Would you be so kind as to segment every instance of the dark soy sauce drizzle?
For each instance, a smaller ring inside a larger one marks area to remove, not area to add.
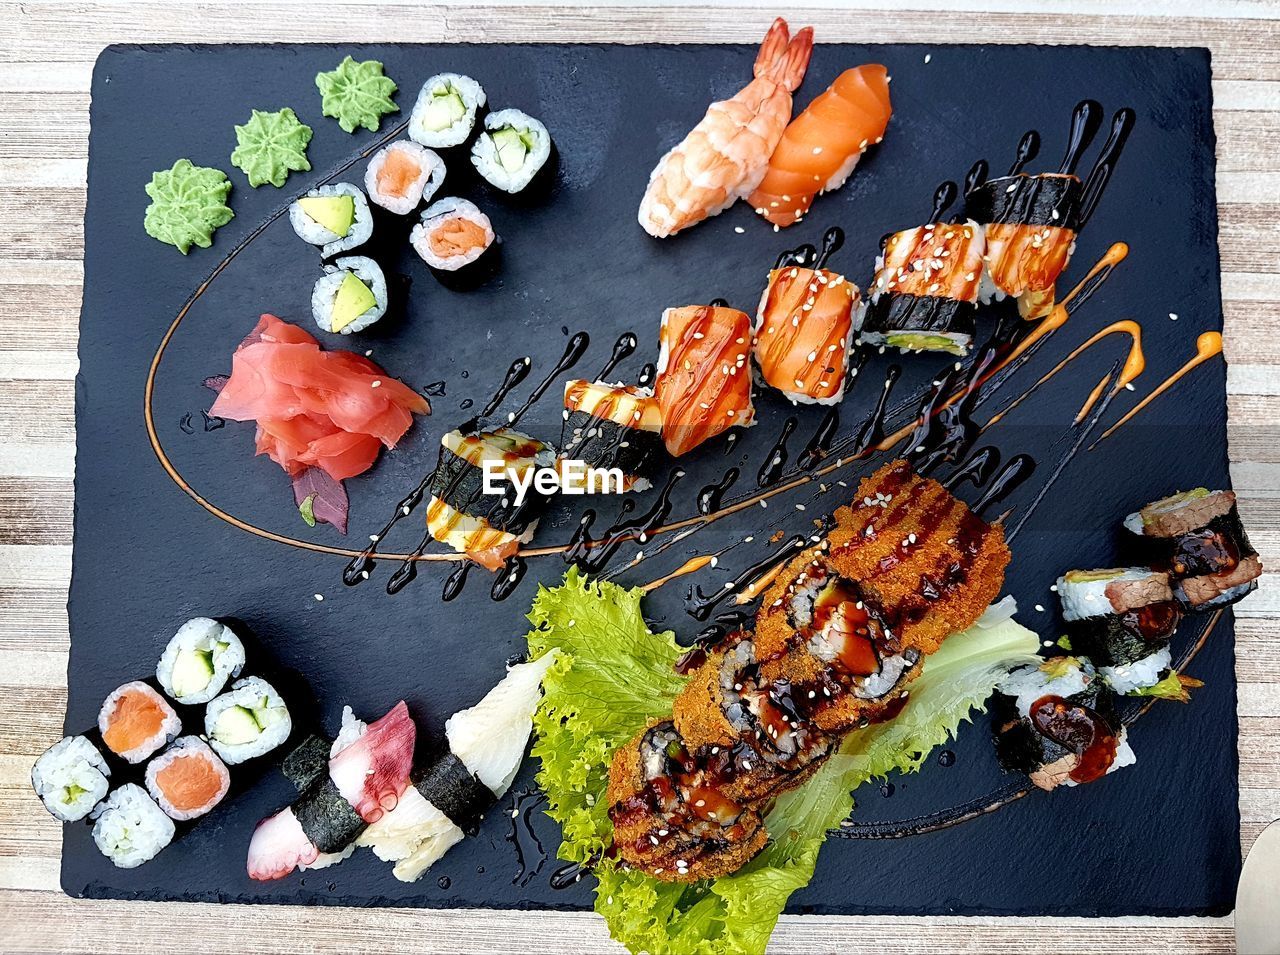
[[[904,457],[920,472],[923,468],[921,461],[928,460],[931,466],[937,463],[932,457],[932,452],[938,449],[944,439],[945,427],[939,419],[938,404],[946,398],[953,389],[958,371],[952,366],[931,383],[926,398],[920,406],[915,427],[908,439]]]
[[[527,561],[518,554],[509,557],[503,568],[494,581],[491,591],[491,598],[496,601],[502,601],[508,598],[518,586],[527,571]]]
[[[656,376],[656,364],[652,362],[648,362],[643,365],[640,373],[638,377],[638,385],[643,387],[648,385],[653,382]]]
[[[708,485],[702,488],[697,495],[697,507],[698,513],[704,516],[709,516],[721,508],[724,495],[740,476],[739,468],[731,467],[724,474],[719,481]]]
[[[995,446],[985,446],[976,451],[963,463],[955,471],[952,475],[941,483],[949,491],[953,491],[967,481],[978,487],[982,487],[991,477],[1001,460],[1001,454]]]
[[[884,439],[885,418],[889,399],[894,386],[902,374],[902,366],[893,363],[886,371],[884,387],[877,400],[876,407],[860,427],[853,444],[852,453],[854,457],[860,457],[868,453],[870,449]]]
[[[517,411],[508,416],[508,424],[514,426],[542,396],[554,381],[576,364],[588,347],[590,339],[586,331],[578,331],[571,337],[561,357],[543,380],[537,385]]]
[[[1036,129],[1026,131],[1018,144],[1014,160],[1009,169],[1008,176],[1014,176],[1020,173],[1024,167],[1038,155],[1040,147],[1040,136]]]
[[[569,888],[578,882],[595,867],[599,859],[599,854],[593,854],[590,858],[582,862],[575,862],[567,863],[553,871],[549,880],[550,887],[554,890],[563,890]]]
[[[721,297],[713,298],[709,303],[709,307],[724,308],[729,307],[729,301]]]
[[[405,560],[401,564],[392,575],[386,586],[386,592],[390,595],[395,595],[415,579],[417,575],[416,558],[423,554],[434,538],[428,530],[410,556]],[[465,578],[465,573],[461,576]]]
[[[839,426],[839,409],[836,404],[828,408],[815,432],[799,455],[797,461],[798,468],[802,471],[810,471],[826,457]]]
[[[741,431],[737,430],[733,430],[727,435],[723,452],[726,456],[731,453],[741,435]]]
[[[1036,463],[1030,455],[1022,453],[1015,456],[1003,467],[977,502],[972,508],[973,513],[980,515],[983,510],[1006,497],[1029,478],[1036,468]]]
[[[565,562],[575,564],[588,573],[599,573],[616,554],[621,545],[628,540],[637,539],[643,543],[651,531],[662,524],[670,514],[672,508],[671,495],[675,486],[684,476],[685,471],[677,469],[672,472],[654,504],[648,511],[634,518],[624,519],[635,507],[634,499],[628,498],[622,503],[620,518],[597,539],[591,537],[590,530],[598,514],[591,508],[584,512],[567,548],[562,555]]]
[[[785,250],[778,255],[773,267],[775,271],[790,266],[804,266],[807,261],[817,256],[817,250],[812,244],[804,243],[792,249]]]
[[[1095,211],[1098,203],[1113,173],[1137,117],[1131,108],[1125,107],[1114,113],[1108,138],[1104,144],[1083,186],[1077,230],[1082,230]]]
[[[1066,175],[1074,175],[1082,154],[1092,142],[1101,124],[1102,106],[1094,100],[1086,99],[1076,104],[1073,110],[1067,147],[1061,163],[1057,172]]]
[[[442,397],[446,396],[446,380],[437,380],[424,385],[421,390],[424,395],[428,397]]]
[[[609,359],[597,374],[596,381],[602,381],[613,372],[616,367],[636,350],[638,343],[638,339],[635,333],[627,331],[620,336],[615,343]]]
[[[798,425],[798,419],[793,416],[789,416],[784,423],[781,433],[776,441],[769,451],[764,462],[760,467],[757,477],[757,486],[762,489],[769,487],[778,482],[781,477],[788,458],[786,443],[788,439]]]
[[[964,190],[966,195],[972,192],[980,186],[986,181],[989,168],[987,161],[984,159],[978,159],[971,167],[964,179]]]
[[[463,560],[451,572],[445,581],[442,591],[442,601],[447,602],[451,601],[460,595],[465,586],[472,564],[471,560]]]
[[[729,596],[735,594],[750,584],[779,561],[784,560],[806,547],[806,537],[796,535],[783,544],[779,549],[746,569],[728,585],[709,595],[703,593],[700,586],[691,589],[685,598],[685,611],[695,620],[704,621],[709,618],[713,609]]]
[[[404,498],[397,505],[393,515],[376,535],[368,547],[347,564],[342,575],[343,582],[348,586],[353,586],[364,580],[376,565],[375,559],[378,545],[400,520],[409,515],[420,503],[435,475],[434,469]]]
[[[501,384],[484,407],[478,416],[480,418],[485,418],[493,414],[513,389],[525,380],[531,368],[531,358],[524,357],[515,360],[509,368]]]
[[[825,231],[822,240],[822,248],[812,266],[814,270],[824,269],[831,256],[843,246],[845,238],[844,230],[837,226],[832,226]]]
[[[547,858],[547,853],[532,824],[531,815],[546,803],[546,797],[540,790],[530,789],[518,792],[514,795],[510,812],[511,828],[505,839],[515,845],[517,868],[512,880],[513,885],[528,885],[541,870]],[[526,855],[526,840],[531,844],[530,848],[538,855],[531,868]]]
[[[955,200],[957,195],[957,187],[954,181],[948,180],[938,185],[933,197],[933,203],[929,222],[935,222],[940,221],[942,215],[952,204]]]

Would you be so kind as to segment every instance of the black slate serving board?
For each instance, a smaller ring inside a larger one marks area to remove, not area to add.
[[[155,350],[178,310],[223,258],[291,198],[377,142],[406,116],[420,82],[435,71],[467,71],[486,85],[492,106],[515,105],[545,119],[560,149],[553,193],[533,204],[509,200],[473,182],[464,157],[449,156],[447,192],[471,197],[488,210],[505,242],[498,277],[468,293],[444,289],[396,238],[379,247],[404,307],[361,337],[321,336],[327,346],[369,349],[387,371],[418,387],[443,379],[446,392],[396,451],[350,486],[351,534],[301,524],[284,473],[252,452],[252,426],[200,429],[204,377],[229,371],[229,354],[264,310],[304,324],[318,257],[278,218],[231,260],[179,325],[157,371],[153,410],[158,442],[195,491],[236,517],[285,536],[357,549],[434,461],[438,437],[486,401],[512,358],[529,353],[535,366],[514,407],[580,328],[593,337],[581,371],[599,368],[619,332],[635,330],[642,347],[621,369],[629,377],[656,354],[656,322],[663,307],[722,296],[753,312],[766,267],[779,250],[842,224],[850,239],[833,264],[865,286],[880,235],[926,219],[934,187],[984,156],[1001,172],[1025,128],[1039,127],[1046,143],[1035,169],[1057,164],[1072,106],[1084,97],[1135,108],[1138,124],[1099,212],[1081,239],[1064,289],[1118,239],[1132,247],[1125,262],[1019,376],[1025,386],[1099,327],[1124,316],[1142,322],[1148,367],[1140,392],[1191,356],[1198,333],[1221,328],[1209,60],[1206,50],[819,45],[797,103],[798,110],[846,67],[871,60],[890,66],[895,113],[886,139],[840,193],[823,198],[805,224],[777,236],[742,206],[669,242],[651,241],[634,221],[647,172],[714,99],[731,94],[750,77],[750,46],[447,46],[110,47],[94,70],[77,417],[76,507],[67,731],[85,728],[112,687],[150,672],[167,636],[195,613],[239,618],[256,634],[252,657],[280,679],[298,720],[334,732],[344,702],[370,718],[405,697],[424,732],[438,733],[450,712],[475,702],[501,675],[504,660],[523,647],[524,614],[537,583],[560,579],[559,558],[538,559],[513,597],[495,604],[481,572],[453,604],[439,599],[448,564],[424,565],[415,584],[393,598],[383,588],[397,562],[382,561],[366,585],[343,587],[343,559],[249,536],[196,505],[158,465],[143,424],[143,384]],[[939,832],[888,841],[828,841],[812,884],[791,900],[794,911],[831,913],[1222,914],[1230,908],[1239,869],[1233,632],[1227,613],[1190,669],[1207,683],[1189,706],[1159,705],[1130,729],[1139,764],[1089,788],[1026,796],[996,812]],[[260,886],[244,875],[245,850],[255,822],[290,801],[289,785],[270,767],[240,767],[235,795],[154,861],[135,871],[116,870],[94,850],[87,827],[67,827],[61,883],[72,896],[323,904],[580,908],[590,905],[589,880],[562,892],[547,884],[554,861],[518,883],[509,812],[498,812],[415,886],[401,884],[367,852],[333,868]],[[1144,502],[1191,485],[1227,486],[1224,364],[1203,366],[1100,449],[1075,455],[1016,543],[1006,588],[1020,599],[1022,620],[1050,640],[1059,632],[1051,580],[1067,567],[1112,564],[1118,520]],[[842,502],[840,488],[814,502],[808,489],[713,526],[619,579],[640,584],[689,557],[753,535],[710,571],[657,591],[645,603],[653,622],[689,637],[699,628],[680,607],[688,580],[713,588],[765,554],[773,530],[801,531]],[[236,217],[207,249],[185,258],[142,233],[145,181],[180,156],[230,172]],[[1004,453],[1031,452],[1041,469],[1003,505],[1025,508],[1063,451],[1063,435],[1085,394],[1124,351],[1117,339],[1089,352],[988,436]],[[870,785],[857,792],[857,820],[895,821],[936,813],[1010,784],[996,769],[984,716],[954,743],[955,762],[898,781],[891,799]],[[252,189],[226,159],[250,110],[288,106],[315,129],[309,174],[292,176],[284,189]],[[376,134],[347,135],[322,116],[312,77],[347,55],[384,61],[403,109]],[[726,456],[716,441],[687,460],[674,514],[688,516],[696,490],[737,463],[747,489],[790,408],[769,394],[758,399],[761,422]],[[855,429],[875,400],[888,358],[875,358],[844,405],[842,434]],[[553,441],[560,424],[554,389],[523,423]],[[567,541],[582,499],[546,518],[538,542]],[[900,393],[904,398],[947,364],[942,359],[909,358]],[[415,516],[385,546],[409,551],[422,531]],[[821,414],[802,408],[792,458]],[[535,813],[536,832],[554,853],[556,826]],[[1120,395],[1107,418],[1112,421],[1138,397]],[[526,764],[515,790],[530,786],[535,766]],[[851,483],[875,464],[860,464],[843,476]],[[363,161],[340,178],[361,182]]]

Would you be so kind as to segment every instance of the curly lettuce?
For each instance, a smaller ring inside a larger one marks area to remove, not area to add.
[[[573,567],[560,587],[539,588],[530,615],[529,651],[534,657],[556,647],[563,653],[544,680],[545,695],[533,722],[538,735],[532,751],[542,762],[537,781],[548,796],[548,812],[564,829],[559,857],[576,863],[597,860],[596,911],[604,917],[614,938],[636,953],[763,953],[790,895],[810,882],[826,833],[850,812],[850,792],[868,780],[918,770],[932,749],[948,741],[983,703],[1009,668],[1037,660],[1038,637],[1012,620],[1008,604],[993,608],[976,626],[947,640],[911,686],[911,702],[895,720],[853,733],[808,783],[780,797],[766,819],[773,840],[759,856],[733,875],[690,885],[664,883],[600,858],[612,839],[605,796],[611,753],[654,717],[666,714],[685,681],[672,670],[681,649],[670,632],[651,633],[640,610],[642,592],[588,579]]]

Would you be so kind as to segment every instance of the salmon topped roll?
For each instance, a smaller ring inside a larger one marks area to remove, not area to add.
[[[660,331],[660,348],[654,394],[661,413],[663,442],[671,456],[680,456],[733,426],[747,427],[754,423],[750,373],[745,369],[751,352],[752,335],[751,322],[746,313],[720,304],[675,307],[664,311]]]
[[[976,330],[976,306],[983,269],[984,233],[978,224],[971,220],[959,223],[935,222],[889,235],[883,242],[861,339],[868,344],[894,347],[906,351],[941,351],[959,355],[967,353]]]
[[[881,141],[892,112],[887,71],[883,65],[869,64],[846,70],[798,116],[787,127],[771,157],[764,178],[747,199],[758,214],[777,226],[786,227],[800,221],[808,212],[816,195],[840,188],[851,175],[865,150]]]

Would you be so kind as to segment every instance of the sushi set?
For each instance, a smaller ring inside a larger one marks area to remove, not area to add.
[[[763,951],[780,913],[1219,914],[1229,910],[1239,870],[1232,606],[1254,590],[1263,568],[1238,512],[1227,469],[1207,53],[1187,50],[829,44],[778,17],[757,46],[454,45],[110,48],[95,69],[81,346],[67,734],[33,766],[32,788],[65,829],[62,884],[73,896],[310,904],[594,908],[631,951]],[[971,869],[997,839],[1019,862],[976,884]],[[1152,182],[1160,183],[1163,215],[1149,223]]]

